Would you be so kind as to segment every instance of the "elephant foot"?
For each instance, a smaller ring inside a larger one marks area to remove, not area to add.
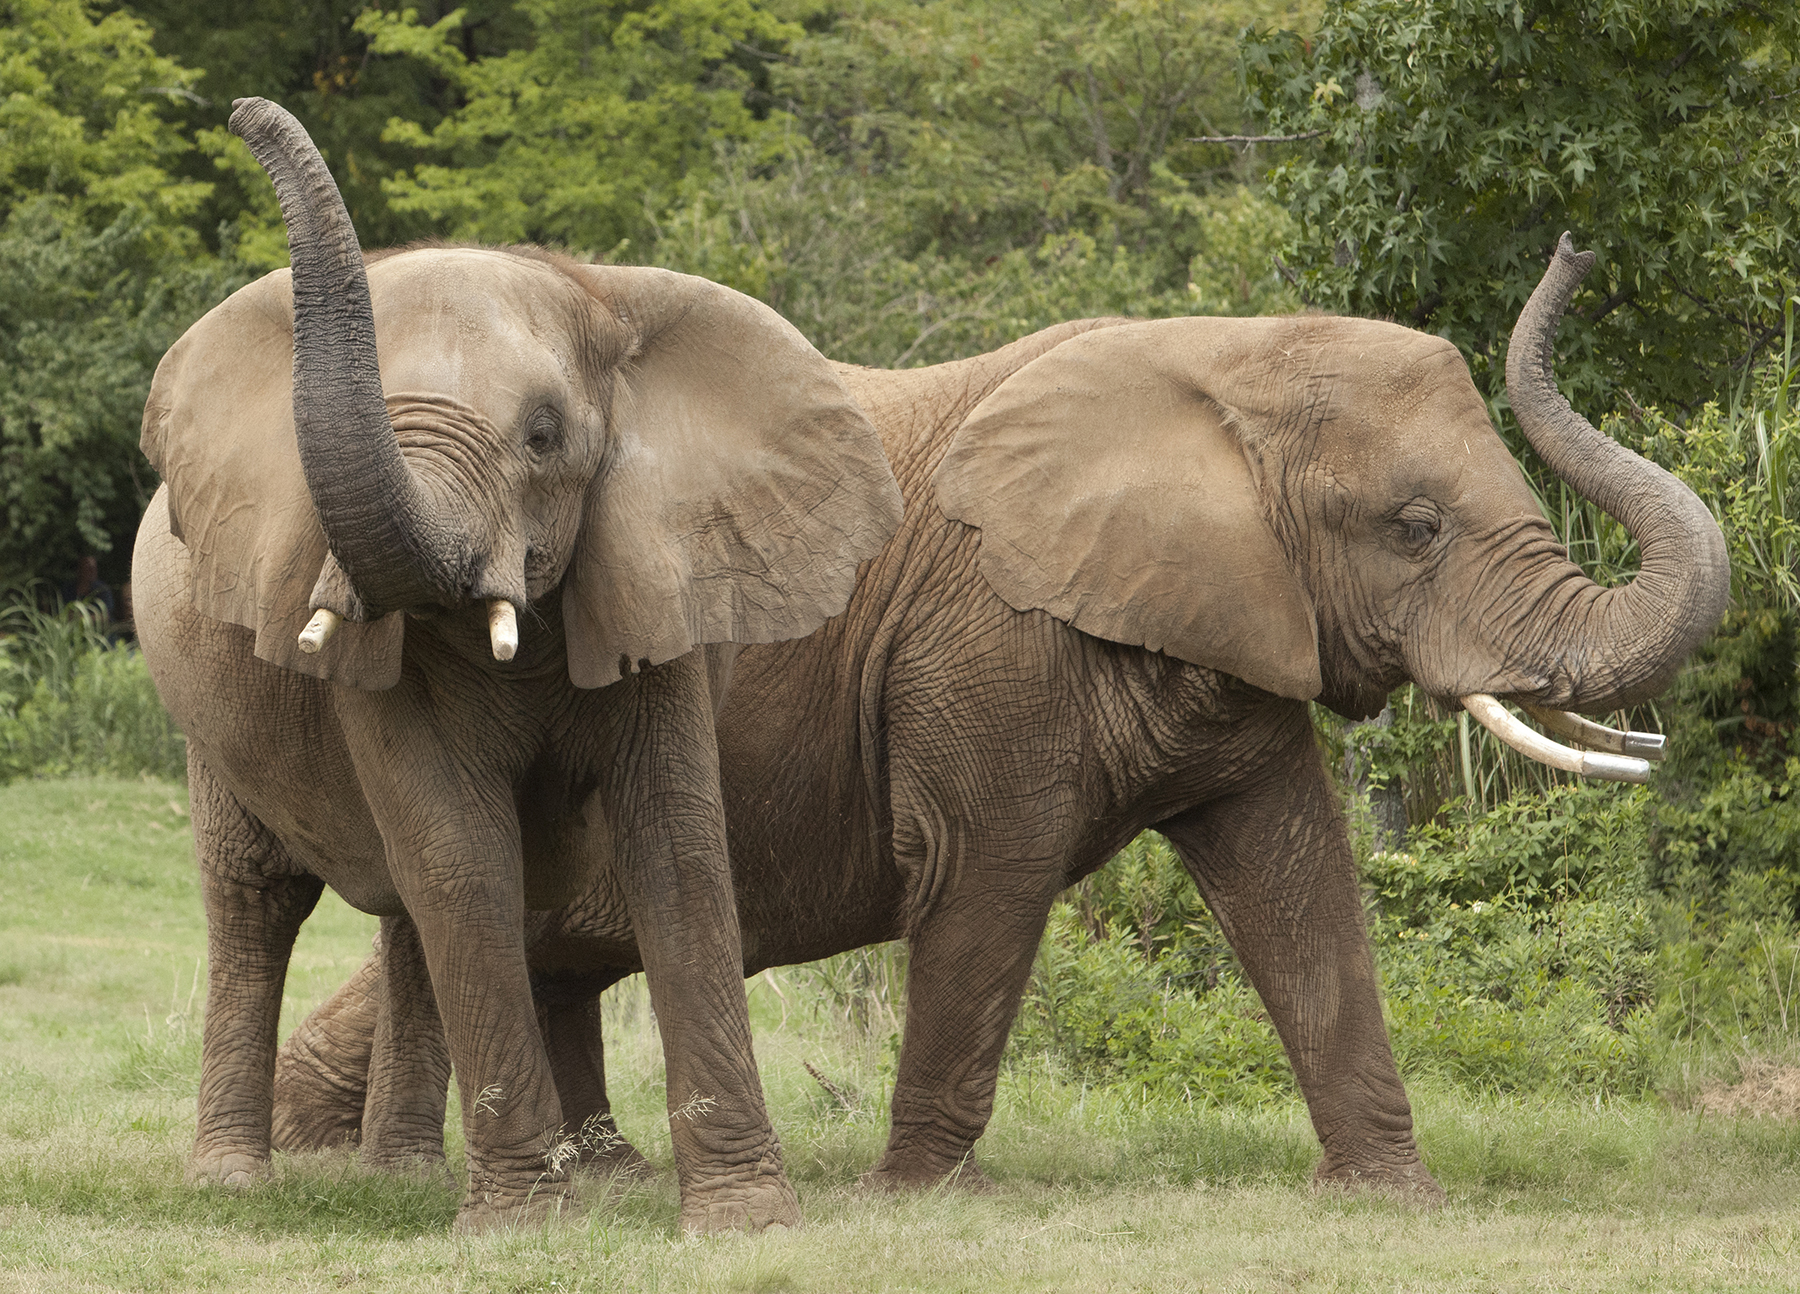
[[[977,1162],[974,1147],[963,1150],[928,1150],[918,1140],[910,1145],[889,1146],[873,1169],[863,1174],[859,1184],[868,1190],[917,1191],[946,1188],[990,1196],[998,1188]]]
[[[994,1194],[998,1189],[979,1166],[971,1152],[947,1168],[940,1162],[922,1163],[886,1153],[880,1162],[858,1180],[863,1189],[896,1192],[935,1189],[953,1189],[980,1195]]]
[[[575,1194],[567,1182],[546,1182],[520,1196],[489,1192],[478,1195],[471,1191],[460,1208],[454,1226],[455,1234],[479,1235],[508,1230],[523,1230],[542,1226],[553,1218],[574,1211]]]
[[[604,1176],[651,1176],[655,1171],[647,1159],[622,1137],[616,1137],[601,1146],[584,1148],[578,1162],[583,1169]]]
[[[186,1173],[187,1183],[198,1186],[216,1185],[235,1190],[244,1189],[270,1177],[271,1169],[269,1158],[240,1150],[215,1150],[203,1151],[196,1149],[190,1159]]]
[[[359,1166],[367,1173],[414,1178],[427,1181],[440,1181],[454,1187],[459,1185],[440,1146],[396,1153],[373,1154],[366,1146],[358,1156]]]
[[[733,1232],[758,1232],[770,1227],[799,1229],[802,1219],[796,1195],[786,1177],[778,1171],[773,1175],[759,1174],[748,1182],[730,1181],[701,1190],[684,1191],[680,1219],[681,1229],[686,1233],[703,1235]]]
[[[1329,1191],[1386,1196],[1408,1205],[1427,1210],[1436,1209],[1445,1202],[1446,1193],[1421,1161],[1415,1158],[1409,1162],[1393,1165],[1334,1165],[1323,1162],[1315,1174],[1314,1189],[1321,1192]]]

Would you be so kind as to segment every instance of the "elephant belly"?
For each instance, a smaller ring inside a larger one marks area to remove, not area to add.
[[[384,846],[362,792],[324,683],[268,664],[255,656],[253,632],[200,615],[192,606],[188,552],[169,532],[160,494],[141,527],[134,559],[140,643],[162,699],[189,742],[190,759],[199,758],[238,803],[274,835],[286,857],[261,863],[246,841],[245,864],[313,873],[362,911],[389,916],[404,911],[386,865]]]

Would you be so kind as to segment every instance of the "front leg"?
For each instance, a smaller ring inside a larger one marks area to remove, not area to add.
[[[276,838],[216,779],[197,750],[190,745],[188,763],[191,812],[208,928],[208,981],[196,1139],[188,1171],[189,1180],[242,1188],[267,1172],[270,1161],[275,1056],[285,975],[297,932],[322,893],[322,881],[296,868]]]
[[[519,828],[512,792],[519,739],[463,714],[452,718],[435,712],[421,679],[410,675],[385,693],[338,689],[335,695],[359,778],[382,837],[392,880],[416,929],[461,1096],[470,1181],[457,1221],[459,1231],[482,1231],[556,1210],[572,1196],[567,1173],[553,1152],[563,1132],[560,1108],[534,1013],[524,946],[524,884]]]
[[[601,812],[612,827],[612,851],[663,1040],[671,1131],[682,1201],[683,1229],[704,1232],[799,1224],[798,1203],[783,1170],[780,1147],[767,1115],[752,1049],[735,902],[727,859],[711,701],[701,653],[691,653],[614,686],[624,692],[608,710],[608,740],[599,755]]]
[[[1302,713],[1303,732],[1254,790],[1192,810],[1158,827],[1174,844],[1239,958],[1279,1033],[1325,1152],[1315,1178],[1322,1183],[1387,1186],[1434,1201],[1444,1194],[1423,1164],[1412,1134],[1412,1114],[1387,1038],[1353,856],[1333,789]]]

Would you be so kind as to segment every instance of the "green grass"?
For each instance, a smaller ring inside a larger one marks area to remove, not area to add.
[[[1427,1215],[1388,1201],[1313,1194],[1307,1183],[1318,1152],[1303,1110],[1289,1103],[1255,1110],[1202,1108],[1074,1081],[1047,1059],[1016,1063],[1005,1076],[981,1161],[1000,1189],[988,1197],[947,1190],[902,1199],[860,1192],[855,1179],[880,1153],[892,1063],[892,1020],[877,1010],[859,1030],[842,1011],[843,970],[785,969],[752,982],[759,1060],[808,1224],[798,1234],[692,1242],[678,1237],[656,1038],[640,979],[608,995],[609,1069],[623,1129],[663,1171],[623,1193],[586,1181],[582,1213],[530,1232],[469,1240],[448,1234],[458,1195],[444,1182],[362,1176],[350,1154],[279,1157],[273,1182],[243,1194],[185,1187],[181,1171],[193,1127],[203,927],[182,790],[167,782],[78,779],[13,783],[0,796],[0,1290],[749,1290],[1190,1290],[1788,1289],[1800,1282],[1800,1133],[1789,1123],[1704,1117],[1649,1101],[1532,1101],[1414,1083],[1422,1146],[1451,1200]],[[328,896],[302,936],[283,1013],[287,1028],[363,958],[374,923]],[[810,1061],[852,1098],[846,1107],[806,1074]]]

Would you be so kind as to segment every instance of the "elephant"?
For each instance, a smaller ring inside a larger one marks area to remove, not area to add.
[[[899,525],[902,501],[873,428],[821,354],[767,306],[705,280],[658,270],[586,265],[536,249],[425,245],[364,256],[329,171],[297,120],[273,103],[245,98],[230,119],[274,181],[289,233],[292,266],[247,285],[195,324],[162,358],[145,408],[142,448],[163,477],[134,549],[140,643],[162,698],[187,736],[192,820],[208,924],[207,1003],[192,1180],[242,1187],[267,1171],[281,989],[296,932],[327,883],[352,905],[407,930],[419,947],[463,1093],[470,1179],[456,1225],[466,1231],[539,1216],[570,1198],[565,1123],[531,1005],[524,913],[569,903],[603,864],[647,971],[665,1040],[683,1227],[710,1231],[800,1220],[753,1059],[725,842],[707,644],[774,640],[807,633],[846,606],[858,569]]]
[[[1059,325],[981,357],[905,372],[840,370],[879,431],[907,501],[903,526],[863,575],[847,610],[806,639],[739,649],[717,727],[745,973],[898,937],[910,945],[907,1008],[886,1149],[865,1180],[889,1187],[983,1180],[971,1154],[991,1115],[1001,1054],[1053,899],[1148,827],[1169,838],[1235,950],[1282,1040],[1323,1150],[1316,1181],[1442,1198],[1413,1137],[1412,1111],[1385,1032],[1351,843],[1307,713],[1313,699],[1348,717],[1370,717],[1402,680],[1471,710],[1540,757],[1591,774],[1643,781],[1657,740],[1613,732],[1566,712],[1624,707],[1656,695],[1724,612],[1730,584],[1724,539],[1706,506],[1670,475],[1601,435],[1557,392],[1551,340],[1591,260],[1566,237],[1514,330],[1506,377],[1515,417],[1547,464],[1627,526],[1641,546],[1641,571],[1629,585],[1602,589],[1584,576],[1557,541],[1452,343],[1389,323],[1318,315],[1253,319],[1092,320]],[[281,1049],[278,1141],[299,1150],[362,1137],[364,1152],[440,1154],[445,1084],[420,989],[404,1047],[375,986],[386,976],[422,983],[405,948],[385,950],[318,1009]],[[538,916],[529,959],[564,1110],[602,1131],[600,1158],[618,1168],[638,1159],[610,1121],[595,993],[639,965],[617,887],[603,879],[569,907]],[[1526,730],[1494,697],[1514,700],[1597,750],[1580,752]]]

